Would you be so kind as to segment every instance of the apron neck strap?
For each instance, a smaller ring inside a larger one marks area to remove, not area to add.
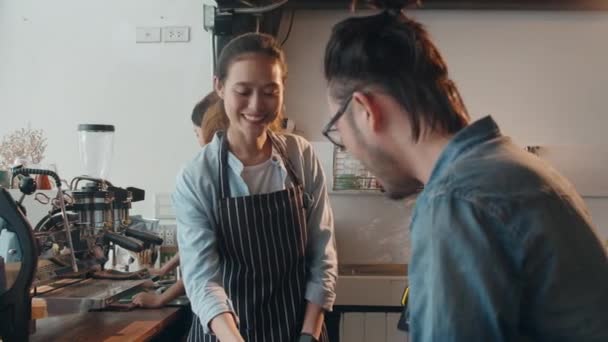
[[[228,181],[228,172],[227,174],[228,166],[228,142],[224,131],[217,132],[220,141],[219,158],[219,165],[220,187],[220,198],[224,199],[230,197],[230,189]]]
[[[301,185],[301,181],[297,176],[295,172],[295,168],[292,163],[288,156],[286,143],[277,137],[276,133],[269,130],[267,132],[270,139],[273,145],[277,150],[281,156],[289,176],[295,186]]]

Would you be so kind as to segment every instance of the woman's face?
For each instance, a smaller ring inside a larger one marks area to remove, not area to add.
[[[230,124],[229,130],[234,130],[248,138],[256,138],[264,134],[270,123],[276,118],[283,103],[283,94],[284,88],[281,64],[275,59],[266,55],[257,53],[242,54],[230,64],[226,78],[223,83],[216,79],[216,89],[224,101],[224,105]]]

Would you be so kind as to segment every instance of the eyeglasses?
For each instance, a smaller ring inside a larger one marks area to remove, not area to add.
[[[352,95],[348,97],[348,98],[332,118],[325,127],[322,132],[325,137],[336,146],[342,149],[345,149],[345,146],[342,144],[340,135],[335,125],[337,122],[346,111],[352,99]]]

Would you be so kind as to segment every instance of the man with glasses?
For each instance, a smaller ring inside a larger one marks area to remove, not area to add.
[[[322,132],[325,137],[336,146],[341,149],[345,149],[345,146],[342,144],[339,132],[335,125],[338,120],[342,117],[349,105],[352,99],[352,96],[349,96],[345,102],[331,119],[325,127]]]
[[[368,168],[381,182],[388,196],[398,199],[411,195],[416,183],[424,185],[424,190],[418,195],[411,222],[411,255],[409,265],[409,328],[411,341],[608,341],[608,258],[594,230],[591,218],[584,202],[568,181],[535,156],[518,147],[500,131],[493,119],[489,116],[472,123],[454,82],[449,77],[445,63],[423,27],[398,11],[390,10],[373,16],[349,18],[336,25],[326,48],[325,69],[330,107],[336,111],[323,131],[324,135],[338,147],[346,148]]]

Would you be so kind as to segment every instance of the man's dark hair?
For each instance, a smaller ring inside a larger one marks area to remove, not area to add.
[[[412,136],[415,141],[419,141],[421,134],[421,123],[433,131],[439,131],[450,134],[458,131],[467,125],[469,118],[466,108],[454,83],[448,76],[447,67],[437,48],[431,41],[427,32],[422,25],[409,18],[401,11],[390,8],[376,15],[349,18],[335,25],[325,51],[324,70],[331,96],[343,103],[354,91],[364,91],[372,87],[380,88],[399,102],[408,114],[412,127]]]

